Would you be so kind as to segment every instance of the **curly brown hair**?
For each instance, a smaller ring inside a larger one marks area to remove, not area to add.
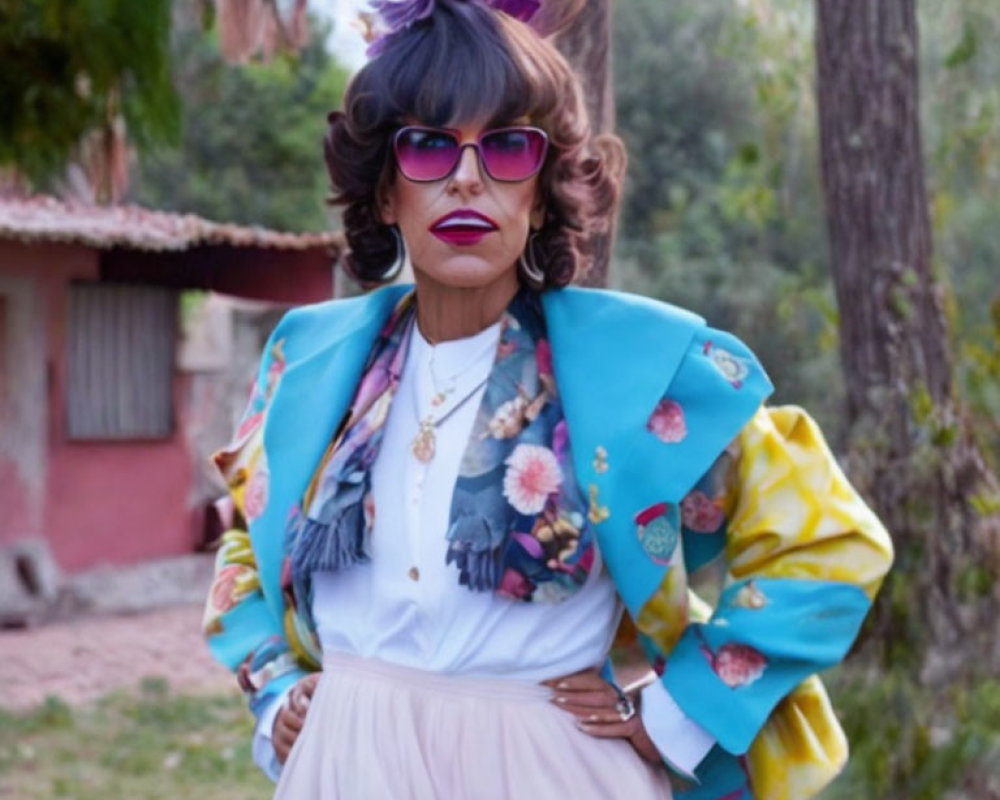
[[[380,221],[376,206],[380,188],[397,179],[390,135],[410,118],[432,126],[452,126],[483,120],[496,127],[526,120],[547,132],[551,144],[538,180],[546,218],[533,242],[534,260],[546,276],[537,289],[566,286],[589,266],[585,245],[590,235],[608,231],[617,207],[625,154],[619,138],[607,135],[592,137],[579,81],[560,52],[524,24],[475,0],[437,0],[433,14],[390,37],[381,53],[356,74],[345,91],[344,111],[331,112],[324,147],[325,160],[334,189],[331,203],[344,206],[343,217],[349,252],[343,265],[351,275],[366,285],[380,282],[396,258],[396,241],[391,228]]]

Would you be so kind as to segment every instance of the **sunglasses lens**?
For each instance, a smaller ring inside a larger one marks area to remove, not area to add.
[[[458,140],[449,132],[414,128],[404,128],[397,136],[395,146],[396,156],[399,168],[406,177],[415,181],[431,181],[438,180],[449,174],[454,167],[459,153]]]
[[[482,137],[481,142],[482,157],[487,170],[495,180],[506,181],[519,181],[530,177],[541,167],[546,151],[546,139],[540,131],[528,128],[511,128],[491,132]]]

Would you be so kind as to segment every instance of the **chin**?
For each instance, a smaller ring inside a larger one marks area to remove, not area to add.
[[[424,269],[414,266],[414,272],[418,277],[422,275],[438,283],[455,288],[476,288],[490,285],[506,278],[516,279],[516,262],[500,267],[481,258],[469,255],[446,258],[432,269]]]

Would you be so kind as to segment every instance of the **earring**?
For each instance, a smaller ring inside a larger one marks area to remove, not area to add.
[[[518,263],[522,275],[533,287],[540,288],[544,285],[546,276],[543,270],[537,266],[534,254],[534,243],[538,235],[538,231],[533,231],[529,236],[524,250],[519,257]]]
[[[396,255],[388,270],[381,276],[380,280],[388,282],[395,280],[402,271],[405,265],[407,256],[406,252],[405,243],[397,226],[391,226],[390,229],[393,235],[395,243]]]

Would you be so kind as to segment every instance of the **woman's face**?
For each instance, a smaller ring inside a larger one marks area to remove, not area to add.
[[[477,288],[491,285],[516,270],[518,258],[523,251],[531,228],[541,227],[543,215],[539,194],[538,174],[519,182],[497,182],[483,170],[475,147],[464,147],[456,168],[447,177],[431,182],[415,182],[405,177],[397,168],[393,182],[383,192],[380,207],[383,223],[399,225],[417,279],[425,277],[453,288]],[[474,143],[485,128],[478,124],[467,124],[448,129],[457,132],[461,143]],[[473,217],[480,221],[468,227],[461,223]]]

